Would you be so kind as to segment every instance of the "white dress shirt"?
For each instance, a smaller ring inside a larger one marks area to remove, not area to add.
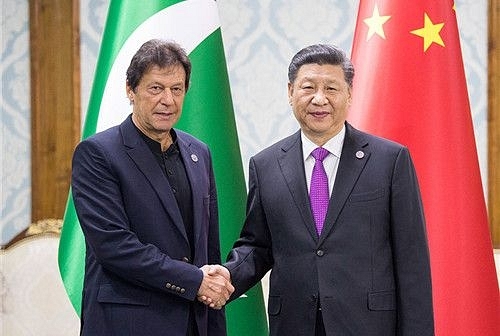
[[[344,125],[340,132],[323,145],[322,147],[329,151],[329,153],[323,161],[323,164],[328,178],[329,194],[331,196],[338,168],[346,130]],[[301,131],[301,135],[303,155],[306,179],[308,191],[310,191],[312,172],[315,162],[314,158],[311,154],[314,149],[319,147],[306,137],[306,135]]]

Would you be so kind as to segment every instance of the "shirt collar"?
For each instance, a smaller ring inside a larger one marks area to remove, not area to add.
[[[338,158],[340,158],[344,140],[346,131],[345,123],[340,132],[326,142],[322,147],[328,150],[332,154]],[[318,146],[311,141],[304,133],[305,132],[301,131],[301,136],[303,153],[303,157],[304,161],[308,158],[313,150],[318,147]]]
[[[162,154],[161,145],[160,143],[150,138],[146,135],[134,124],[134,126],[153,153],[158,154]],[[169,152],[169,150],[178,150],[177,138],[177,134],[173,128],[170,130],[170,134],[172,138],[173,142],[172,145],[164,152]]]

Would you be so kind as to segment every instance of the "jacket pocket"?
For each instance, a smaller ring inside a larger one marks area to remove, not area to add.
[[[382,291],[380,292],[376,292],[368,293],[368,308],[373,311],[381,311],[396,310],[396,295],[394,291]]]
[[[385,192],[383,188],[379,188],[379,189],[361,193],[353,193],[349,198],[350,202],[356,203],[357,202],[363,202],[372,201],[380,198],[384,196]]]
[[[126,304],[147,306],[150,302],[150,293],[142,289],[124,285],[112,284],[102,284],[99,289],[97,298],[98,302],[103,303],[107,303]]]
[[[279,314],[281,310],[281,297],[279,296],[269,296],[268,301],[268,313],[270,316],[274,316]]]

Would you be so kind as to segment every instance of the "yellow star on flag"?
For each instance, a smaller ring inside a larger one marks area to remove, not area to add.
[[[385,39],[385,33],[383,28],[383,24],[384,24],[392,17],[390,16],[380,16],[380,15],[377,4],[376,3],[371,17],[364,19],[363,21],[369,28],[369,30],[367,36],[367,42],[375,33],[384,39]]]
[[[445,23],[440,23],[434,24],[430,19],[426,12],[424,14],[424,27],[416,30],[411,31],[412,34],[422,37],[424,40],[424,52],[429,48],[432,43],[435,43],[444,47],[445,45],[440,35],[439,34]]]

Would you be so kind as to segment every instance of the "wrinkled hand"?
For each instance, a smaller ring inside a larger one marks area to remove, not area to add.
[[[231,283],[229,271],[225,267],[218,265],[206,265],[200,268],[202,271],[204,276],[197,295],[199,301],[215,309],[221,309],[234,291],[234,288]]]

